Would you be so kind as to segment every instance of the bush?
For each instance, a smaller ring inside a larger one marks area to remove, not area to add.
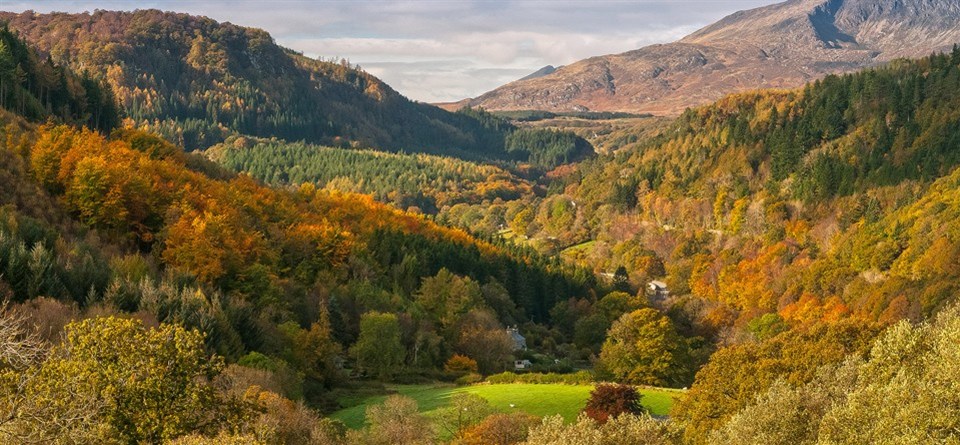
[[[483,377],[479,374],[475,373],[468,373],[456,379],[456,385],[468,385],[478,383],[483,381]]]
[[[346,432],[346,427],[341,423],[320,418],[315,411],[308,407],[302,402],[295,402],[269,391],[265,391],[257,387],[251,387],[245,393],[244,400],[252,406],[256,407],[258,414],[250,418],[245,426],[249,430],[257,431],[257,435],[264,443],[271,444],[300,445],[319,445],[333,443],[342,443]]]
[[[591,393],[584,410],[586,415],[600,424],[604,424],[608,419],[617,417],[623,414],[641,414],[645,411],[640,402],[641,395],[635,387],[629,385],[615,384],[599,384]]]
[[[445,371],[453,373],[476,373],[478,369],[478,365],[476,361],[466,356],[458,354],[454,354],[446,363],[444,367]]]
[[[373,445],[404,444],[416,445],[437,443],[432,421],[420,413],[416,401],[411,398],[398,395],[390,395],[382,404],[369,406],[366,410],[366,418],[368,423],[365,429],[347,432],[347,443]]]
[[[575,368],[567,361],[565,360],[558,363],[540,364],[535,364],[529,368],[530,373],[553,373],[563,375],[573,373]]]
[[[173,325],[164,324],[150,329],[141,320],[105,317],[73,322],[65,327],[62,342],[51,350],[43,363],[25,373],[21,393],[16,395],[20,401],[13,423],[4,423],[0,436],[21,428],[46,437],[67,437],[85,443],[155,443],[189,434],[213,434],[250,414],[248,408],[232,396],[220,392],[213,381],[223,369],[223,358],[210,355],[204,344],[202,334]]]
[[[304,383],[302,375],[293,370],[283,360],[278,360],[278,367],[274,370],[238,364],[231,364],[226,367],[218,380],[224,389],[236,395],[243,395],[249,387],[256,386],[268,391],[274,392],[292,400],[300,400],[304,398]]]
[[[431,372],[419,370],[400,370],[391,377],[390,382],[394,383],[407,385],[420,384],[428,384],[440,379]]]
[[[681,441],[681,430],[675,422],[663,422],[647,416],[623,415],[601,425],[583,414],[572,424],[566,423],[562,416],[544,417],[540,425],[531,427],[525,445],[585,444],[619,444],[642,445],[680,445]]]
[[[489,416],[478,424],[466,430],[457,445],[508,445],[520,443],[526,440],[530,428],[539,424],[539,418],[526,413],[519,412],[510,414],[498,413]]]
[[[488,376],[485,381],[492,384],[520,383],[537,384],[565,384],[574,385],[589,384],[593,382],[593,375],[588,371],[579,371],[571,374],[545,373],[524,373],[520,374],[511,372],[505,372]]]

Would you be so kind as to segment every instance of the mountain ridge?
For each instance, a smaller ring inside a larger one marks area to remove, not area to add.
[[[923,56],[948,49],[960,41],[960,5],[944,0],[792,0],[734,13],[673,43],[652,45],[623,53],[592,57],[565,66],[546,76],[512,82],[475,98],[456,103],[493,110],[539,109],[549,111],[591,110],[596,111],[622,111],[674,115],[689,107],[708,103],[730,93],[763,88],[792,88],[827,75],[853,71],[882,64],[898,58]]]
[[[128,12],[98,10],[91,13],[22,13],[0,12],[0,21],[54,61],[67,64],[78,71],[88,71],[110,83],[133,124],[145,127],[190,150],[210,147],[235,134],[335,145],[356,145],[394,151],[399,150],[451,154],[471,158],[498,157],[496,140],[504,138],[467,115],[449,113],[432,106],[408,100],[379,79],[343,61],[314,60],[277,44],[267,31],[187,14],[145,9]]]
[[[518,80],[527,80],[542,77],[554,73],[558,69],[563,67],[555,67],[552,65],[546,65],[538,70],[523,77]]]

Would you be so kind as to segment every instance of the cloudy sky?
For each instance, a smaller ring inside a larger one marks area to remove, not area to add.
[[[621,52],[651,44],[673,41],[732,12],[773,3],[779,0],[422,0],[403,1],[383,0],[167,0],[145,1],[115,0],[86,1],[36,0],[30,1],[0,0],[0,9],[17,12],[30,9],[40,12],[57,11],[77,12],[98,9],[131,10],[141,8],[155,8],[204,15],[217,20],[266,29],[282,45],[312,56],[345,58],[380,78],[410,98],[427,102],[449,101],[475,96],[548,65],[563,65],[586,57]]]

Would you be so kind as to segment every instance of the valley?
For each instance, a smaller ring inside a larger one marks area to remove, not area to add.
[[[313,58],[279,45],[267,31],[196,15],[150,10],[62,13],[0,12],[0,316],[0,442],[70,444],[575,444],[647,443],[655,445],[949,443],[957,439],[960,228],[960,7],[946,0],[793,0],[735,13],[674,42],[548,68],[476,98],[438,107],[406,98],[377,77],[345,60]]]

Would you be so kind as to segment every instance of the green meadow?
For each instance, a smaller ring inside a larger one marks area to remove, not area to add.
[[[466,386],[438,385],[396,385],[387,387],[390,392],[410,397],[417,401],[420,411],[428,416],[449,403],[453,395],[463,392],[475,394],[487,400],[497,410],[502,412],[521,411],[538,416],[561,415],[567,421],[573,421],[585,405],[593,386],[587,385],[542,384],[486,384]],[[334,413],[330,417],[343,421],[349,428],[358,429],[364,425],[366,407],[384,402],[388,395],[378,395],[341,402],[349,406]],[[683,392],[677,390],[650,388],[640,388],[642,405],[653,415],[662,416],[667,414],[676,399],[682,396]]]

